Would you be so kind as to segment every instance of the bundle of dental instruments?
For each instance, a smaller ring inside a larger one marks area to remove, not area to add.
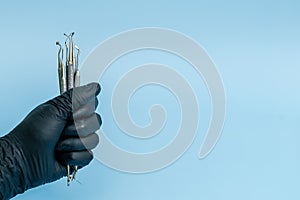
[[[73,36],[74,36],[74,32],[73,31],[70,35],[64,34],[66,37],[65,43],[66,57],[65,66],[63,58],[64,52],[62,45],[58,42],[55,43],[59,46],[58,57],[58,78],[59,82],[60,94],[61,94],[74,87],[76,87],[80,86],[80,76],[78,67],[80,50],[78,46],[74,45]],[[67,165],[67,185],[69,186],[71,182],[75,179],[76,174],[78,170],[78,166],[73,166]],[[72,175],[71,173],[71,166],[73,170],[73,171]],[[75,57],[75,48],[77,52]]]

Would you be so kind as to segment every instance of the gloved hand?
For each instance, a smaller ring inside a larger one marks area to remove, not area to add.
[[[0,199],[8,199],[31,188],[60,179],[62,177],[67,175],[66,164],[73,166],[77,164],[80,168],[87,165],[93,158],[91,150],[97,146],[99,139],[95,131],[99,129],[101,125],[101,118],[95,111],[98,103],[97,96],[100,91],[100,86],[96,83],[92,83],[87,85],[72,89],[53,99],[36,107],[20,124],[7,135],[0,139]]]

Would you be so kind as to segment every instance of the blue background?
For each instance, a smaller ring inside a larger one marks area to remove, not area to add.
[[[91,165],[80,171],[78,179],[82,184],[74,183],[68,189],[65,179],[30,190],[15,199],[97,199],[207,199],[211,200],[222,199],[299,199],[300,157],[300,133],[299,129],[300,109],[299,79],[300,67],[299,57],[300,51],[300,2],[295,0],[261,1],[185,1],[115,1],[11,1],[1,1],[0,12],[0,45],[1,71],[0,75],[1,93],[0,131],[3,135],[7,133],[27,115],[34,107],[58,94],[56,62],[57,40],[64,41],[63,32],[76,31],[76,40],[82,51],[81,58],[85,58],[96,45],[110,36],[129,29],[153,26],[174,29],[191,37],[203,46],[216,64],[223,79],[227,95],[227,116],[222,136],[213,152],[203,160],[199,160],[197,156],[209,121],[209,98],[202,79],[187,71],[187,77],[193,86],[199,100],[201,112],[199,133],[191,147],[176,163],[158,172],[139,175],[128,174],[115,171],[94,160]],[[105,122],[105,116],[110,116],[107,98],[109,91],[109,77],[114,74],[107,74],[103,81],[102,106],[103,128],[107,133],[114,132],[109,137],[118,141],[114,128],[110,123],[109,118]],[[163,98],[153,98],[153,102],[163,100],[162,104],[167,103],[166,110],[173,110],[174,97],[158,88],[144,88],[144,95],[157,96],[156,90]],[[133,118],[139,123],[146,124],[145,110],[138,112],[140,108],[131,106]],[[176,65],[176,58],[163,58],[154,53],[152,58]],[[147,144],[145,148],[137,145],[135,150],[148,151],[157,148],[155,141],[152,146]],[[178,108],[171,114],[170,123],[177,120]],[[138,93],[133,101],[140,102],[143,96]],[[146,53],[140,59],[141,64],[149,58]],[[172,126],[166,126],[171,129],[165,132],[172,133]],[[123,141],[124,149],[128,143]],[[171,136],[167,134],[165,139]]]

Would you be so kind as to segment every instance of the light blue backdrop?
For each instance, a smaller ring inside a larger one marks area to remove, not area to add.
[[[226,199],[245,200],[256,199],[299,199],[300,157],[300,130],[299,126],[300,112],[300,95],[299,91],[300,79],[300,25],[300,2],[295,0],[263,1],[185,1],[110,1],[19,1],[11,0],[0,3],[0,44],[1,72],[0,76],[1,92],[0,130],[3,135],[7,133],[31,110],[39,104],[57,95],[58,91],[56,68],[56,40],[63,40],[63,32],[76,31],[75,38],[82,51],[81,58],[85,58],[96,45],[110,36],[129,29],[150,26],[170,28],[183,33],[193,38],[204,47],[216,64],[223,78],[227,96],[227,115],[223,134],[214,151],[204,160],[198,160],[197,155],[209,122],[210,107],[209,98],[202,80],[191,72],[188,65],[185,74],[196,91],[201,111],[200,126],[198,135],[190,149],[174,165],[154,173],[135,175],[117,172],[94,160],[91,165],[80,171],[78,178],[81,184],[74,183],[68,189],[65,178],[54,183],[31,190],[15,198],[16,200],[55,199],[111,199],[115,200],[164,199],[205,199],[209,200]],[[134,145],[132,150],[144,152],[155,149],[168,141],[176,127],[179,111],[173,96],[160,88],[145,88],[141,94],[137,94],[130,107],[134,119],[141,124],[147,124],[146,112],[149,105],[154,102],[165,104],[170,116],[168,123],[173,124],[161,140],[143,145],[135,141],[127,141],[123,135],[119,137],[115,127],[110,122],[110,109],[106,105],[110,87],[110,77],[114,78],[114,73],[106,75],[103,80],[103,92],[100,97],[101,105],[99,112],[103,115],[103,129],[108,133],[111,140],[128,149]],[[178,66],[183,63],[167,55],[146,52],[142,55],[119,61],[128,64],[145,63],[154,60]],[[144,95],[149,95],[149,100],[143,105],[133,103],[142,101]],[[117,62],[111,72],[118,71]],[[160,99],[157,94],[164,95]]]

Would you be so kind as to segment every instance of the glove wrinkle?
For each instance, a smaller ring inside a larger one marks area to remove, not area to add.
[[[0,138],[0,161],[1,159],[0,166],[0,199],[5,200],[9,199],[20,193],[24,193],[24,191],[28,189],[28,183],[25,182],[26,179],[24,171],[26,169],[23,163],[24,163],[25,158],[21,150],[18,145],[19,144],[16,138],[12,135],[8,135]]]

